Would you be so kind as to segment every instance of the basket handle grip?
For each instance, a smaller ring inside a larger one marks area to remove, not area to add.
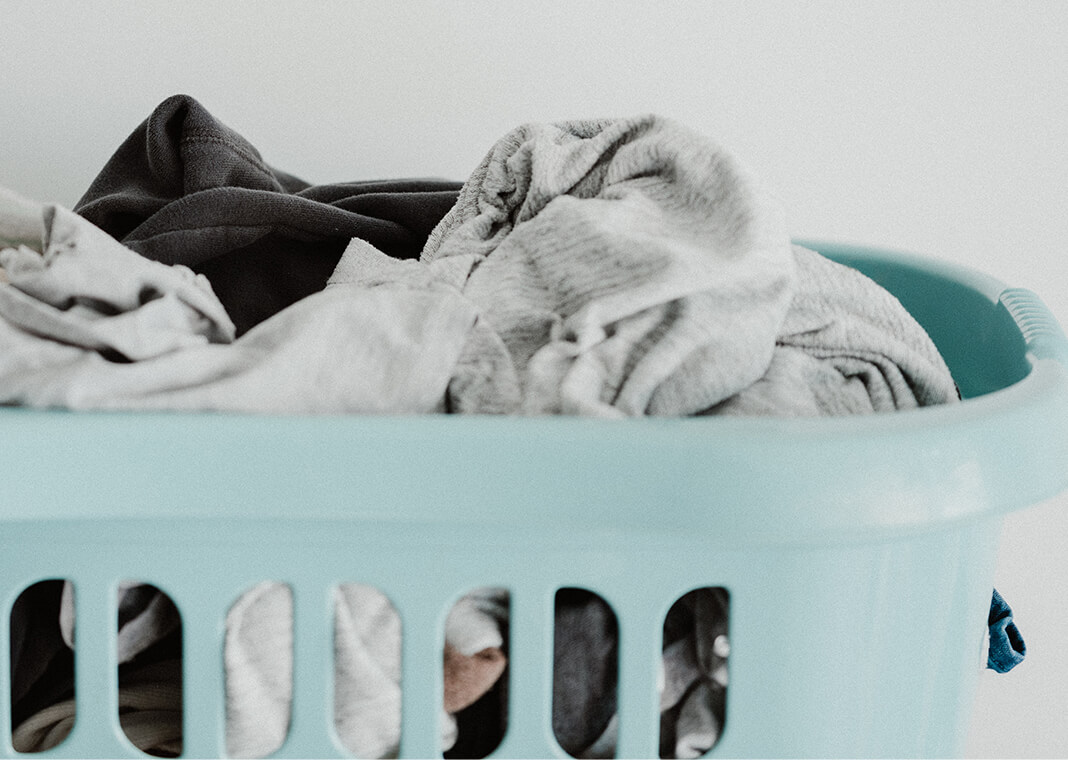
[[[1068,367],[1068,339],[1063,330],[1046,305],[1033,291],[1023,288],[1008,288],[1000,294],[999,300],[1013,318],[1023,337],[1029,354],[1036,359],[1052,359]]]

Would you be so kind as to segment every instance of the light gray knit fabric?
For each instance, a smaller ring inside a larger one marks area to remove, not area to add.
[[[797,266],[797,282],[791,306],[779,335],[769,368],[761,379],[707,412],[713,414],[781,416],[832,416],[892,411],[958,401],[958,391],[946,364],[924,330],[893,296],[864,275],[800,246],[792,247]]]
[[[462,189],[458,203],[430,235],[421,259],[431,265],[452,257],[474,257],[475,264],[462,292],[481,310],[479,347],[465,352],[449,392],[453,410],[468,412],[568,413],[607,416],[694,414],[735,394],[763,376],[792,295],[793,262],[779,211],[732,156],[703,136],[675,122],[654,115],[629,119],[523,126],[506,135],[490,151]],[[487,368],[506,370],[487,375]]]
[[[358,758],[397,757],[401,739],[401,617],[385,595],[374,587],[346,582],[334,589],[334,722],[339,740]],[[282,746],[289,726],[292,697],[292,593],[288,586],[268,580],[245,592],[227,614],[225,648],[226,696],[226,747],[230,757],[265,757]],[[444,622],[444,644],[470,655],[503,644],[502,629],[507,619],[508,592],[497,587],[476,588],[457,600]],[[456,737],[455,717],[442,709],[438,717],[443,751],[451,747]]]

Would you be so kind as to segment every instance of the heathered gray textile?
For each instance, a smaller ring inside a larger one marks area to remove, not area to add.
[[[420,261],[432,268],[456,258],[470,273],[460,289],[479,309],[478,323],[450,386],[449,409],[460,412],[558,413],[609,416],[724,414],[829,415],[900,409],[957,398],[951,375],[925,332],[889,293],[861,274],[790,243],[777,208],[729,154],[697,132],[657,116],[630,119],[525,125],[504,136],[488,153],[461,190],[458,202],[430,235]]]
[[[737,393],[763,375],[792,295],[793,267],[789,243],[776,204],[768,200],[732,156],[700,134],[665,118],[645,116],[630,119],[525,125],[506,135],[492,148],[460,192],[458,203],[431,233],[420,260],[429,264],[455,256],[473,256],[477,261],[462,293],[480,308],[480,323],[499,336],[520,387],[510,387],[512,373],[504,373],[492,384],[484,376],[485,357],[465,357],[451,392],[452,408],[464,411],[587,414],[603,416],[678,415],[694,414]],[[494,366],[504,363],[499,355],[489,361]]]
[[[924,330],[893,296],[864,275],[800,246],[793,246],[798,281],[793,298],[768,370],[762,378],[707,413],[713,414],[783,416],[831,416],[891,411],[958,401],[958,391],[946,364]]]

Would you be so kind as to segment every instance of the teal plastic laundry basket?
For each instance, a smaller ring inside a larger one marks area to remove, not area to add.
[[[553,599],[559,587],[587,587],[611,603],[619,622],[618,757],[657,757],[659,724],[658,672],[664,616],[672,602],[691,589],[713,586],[729,590],[731,644],[725,727],[711,756],[949,756],[961,754],[974,690],[983,660],[995,554],[1003,514],[1049,498],[1068,484],[1068,340],[1036,296],[968,270],[898,253],[810,243],[829,256],[862,270],[893,292],[930,332],[960,384],[964,403],[890,414],[832,419],[708,418],[613,421],[574,418],[434,417],[281,417],[214,414],[67,413],[9,409],[0,412],[0,597],[6,615],[22,590],[40,579],[69,578],[77,596],[76,684],[77,716],[73,732],[49,756],[140,756],[118,727],[115,658],[116,585],[127,578],[148,581],[169,593],[183,615],[184,756],[205,757],[224,753],[222,634],[226,611],[240,594],[264,578],[288,583],[294,595],[294,697],[289,737],[276,757],[345,757],[332,726],[332,588],[349,581],[377,586],[390,598],[403,620],[403,756],[438,757],[443,619],[454,599],[474,587],[503,586],[511,592],[508,728],[496,756],[562,756],[551,729]],[[8,626],[0,626],[0,756],[12,754]]]

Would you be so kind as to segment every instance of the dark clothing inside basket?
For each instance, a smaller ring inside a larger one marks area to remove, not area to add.
[[[350,182],[315,186],[266,164],[255,147],[208,112],[197,100],[178,94],[161,103],[117,150],[73,209],[141,255],[166,264],[183,264],[206,276],[241,334],[304,296],[322,290],[351,238],[362,238],[386,254],[399,258],[418,258],[430,231],[455,203],[461,183],[441,180],[419,179]]]

